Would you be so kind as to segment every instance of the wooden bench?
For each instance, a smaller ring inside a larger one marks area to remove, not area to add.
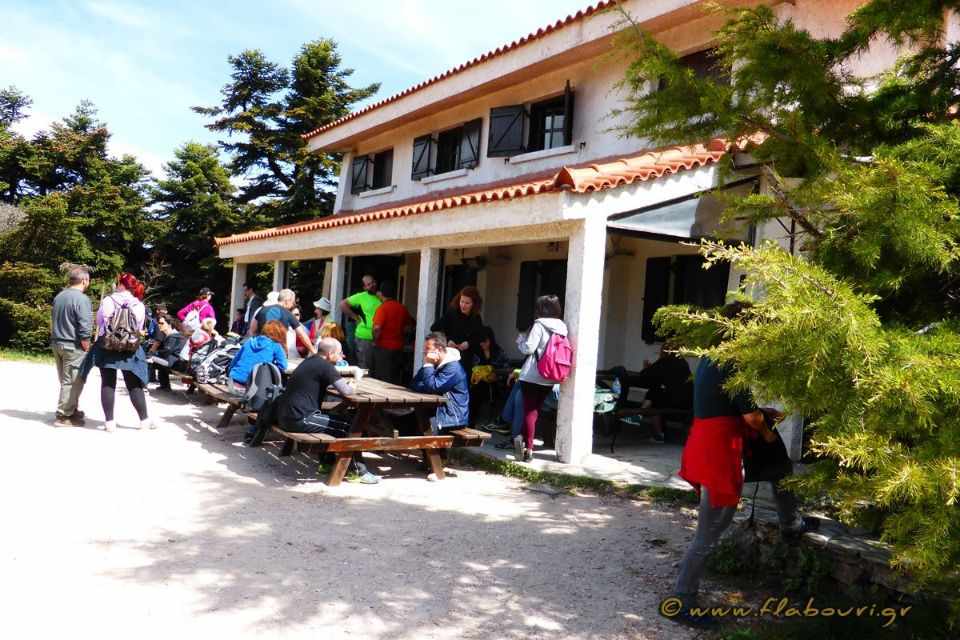
[[[195,380],[190,374],[175,370],[176,369],[169,369],[169,375],[171,379],[175,379],[186,385],[187,385],[186,393],[193,393],[197,389]]]
[[[197,385],[197,390],[215,402],[221,403],[225,403],[227,407],[216,427],[219,430],[226,428],[229,424],[235,413],[241,406],[242,396],[230,392],[226,385],[207,383]]]
[[[366,451],[393,451],[422,452],[424,459],[438,479],[444,479],[443,463],[438,451],[455,447],[481,446],[491,435],[481,431],[465,428],[448,431],[441,435],[400,436],[396,434],[387,437],[373,436],[369,437],[353,436],[342,438],[335,438],[327,434],[286,432],[275,425],[272,430],[284,438],[284,444],[280,453],[281,457],[291,455],[299,445],[308,445],[317,447],[320,453],[335,453],[336,460],[328,478],[328,485],[333,486],[339,485],[345,475],[354,454]]]

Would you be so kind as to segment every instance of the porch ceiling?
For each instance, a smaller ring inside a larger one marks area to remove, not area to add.
[[[306,222],[214,239],[222,258],[272,254],[285,251],[350,245],[461,233],[480,234],[489,231],[500,233],[507,229],[562,222],[587,215],[563,207],[571,194],[586,194],[615,189],[713,165],[729,152],[742,150],[751,141],[745,140],[733,144],[719,139],[706,144],[664,148],[562,168],[559,172],[528,175],[510,181],[433,194],[429,197],[395,204],[389,207],[347,212]],[[468,209],[468,216],[451,216],[447,210]],[[422,222],[402,219],[426,216]],[[531,201],[507,206],[517,200]],[[352,229],[358,225],[364,225],[362,229]]]

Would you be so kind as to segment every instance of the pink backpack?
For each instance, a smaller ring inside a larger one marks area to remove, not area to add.
[[[539,373],[544,379],[557,383],[565,381],[571,373],[573,362],[573,348],[567,337],[550,331],[546,326],[540,325],[551,334],[542,354],[538,359],[537,368]]]

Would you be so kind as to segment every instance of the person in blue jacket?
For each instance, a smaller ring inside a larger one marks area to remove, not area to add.
[[[446,396],[446,403],[438,408],[435,417],[430,421],[435,433],[445,429],[465,426],[469,425],[469,407],[470,403],[469,384],[466,373],[460,362],[460,353],[458,349],[447,347],[448,339],[443,333],[434,332],[427,335],[424,341],[424,363],[415,376],[411,386],[414,391]]]
[[[276,320],[271,320],[265,324],[261,334],[253,337],[246,341],[231,363],[229,371],[230,378],[233,383],[245,386],[249,384],[251,375],[255,366],[260,363],[274,363],[282,373],[287,369],[286,342],[287,330],[283,323]]]

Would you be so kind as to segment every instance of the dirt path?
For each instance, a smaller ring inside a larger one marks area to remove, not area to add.
[[[245,427],[238,418],[223,435],[212,430],[219,412],[178,395],[151,394],[151,411],[161,425],[154,433],[122,428],[137,423],[127,397],[118,398],[118,432],[109,435],[100,429],[99,380],[91,378],[80,405],[89,417],[87,428],[55,429],[51,425],[57,389],[52,366],[0,361],[0,421],[6,441],[0,473],[5,493],[0,570],[5,593],[0,637],[45,639],[62,635],[107,638],[410,638],[691,638],[695,635],[658,617],[655,605],[670,588],[676,560],[689,537],[692,518],[672,510],[614,499],[546,495],[510,479],[467,470],[441,483],[428,483],[411,463],[387,457],[380,470],[386,477],[380,485],[326,488],[303,458],[277,459],[275,446],[251,450],[238,445]]]

